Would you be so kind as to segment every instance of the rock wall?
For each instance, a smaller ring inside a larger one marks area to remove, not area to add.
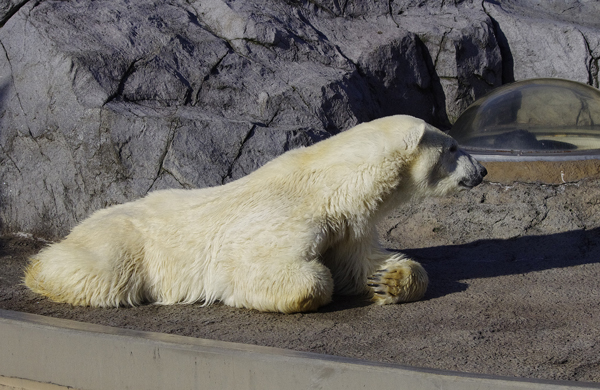
[[[540,76],[563,77],[597,86],[600,34],[595,3],[571,0],[546,2],[541,13],[537,1],[480,1],[409,0],[397,1],[277,0],[273,1],[207,0],[77,0],[0,0],[0,216],[2,232],[22,231],[57,238],[96,209],[144,196],[149,191],[164,188],[191,188],[218,185],[239,178],[288,149],[313,143],[361,122],[386,115],[411,114],[446,129],[470,103],[505,82]]]

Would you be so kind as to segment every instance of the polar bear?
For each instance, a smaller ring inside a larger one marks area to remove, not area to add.
[[[31,290],[55,301],[79,305],[106,307],[147,303],[166,304],[203,302],[206,306],[218,300],[229,306],[287,313],[313,311],[332,300],[332,294],[369,294],[376,303],[383,304],[414,301],[422,298],[428,286],[428,276],[421,265],[401,254],[384,250],[378,243],[375,226],[383,216],[401,203],[427,196],[441,196],[454,191],[472,188],[482,182],[487,170],[460,149],[454,139],[423,121],[409,116],[391,116],[365,123],[308,147],[288,151],[247,176],[222,186],[191,190],[160,190],[135,201],[97,211],[73,229],[63,241],[50,245],[31,260],[26,270],[25,283]]]

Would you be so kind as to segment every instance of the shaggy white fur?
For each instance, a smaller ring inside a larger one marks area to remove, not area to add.
[[[420,264],[400,254],[386,251],[377,242],[375,226],[382,216],[401,203],[424,196],[441,195],[480,184],[486,170],[458,147],[453,139],[419,119],[407,116],[393,116],[362,124],[312,146],[289,151],[247,176],[222,186],[195,190],[159,190],[139,200],[98,211],[73,229],[65,239],[44,249],[32,259],[26,271],[25,282],[30,289],[53,300],[78,305],[103,306],[135,305],[147,302],[166,304],[221,301],[230,306],[288,313],[314,310],[331,301],[333,291],[342,294],[371,294],[375,302],[382,304],[419,300],[424,294],[428,283],[427,274]]]

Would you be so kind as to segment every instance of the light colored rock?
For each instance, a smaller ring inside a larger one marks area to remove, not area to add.
[[[585,83],[592,82],[591,67],[592,57],[586,35],[597,36],[599,31],[560,18],[560,13],[544,12],[543,6],[541,12],[532,12],[533,4],[527,1],[518,5],[514,1],[500,4],[484,3],[485,10],[498,25],[506,46],[503,54],[506,63],[512,65],[512,69],[505,69],[506,82],[523,80],[531,78],[550,77],[564,78]],[[567,9],[566,2],[562,2]]]

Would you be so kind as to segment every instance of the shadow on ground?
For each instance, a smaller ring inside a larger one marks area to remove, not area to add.
[[[481,240],[466,244],[402,250],[402,252],[422,262],[429,274],[431,282],[426,298],[435,298],[465,290],[468,286],[466,280],[520,274],[600,262],[600,228],[588,230],[578,230],[548,235],[526,236],[504,240],[500,239]]]

